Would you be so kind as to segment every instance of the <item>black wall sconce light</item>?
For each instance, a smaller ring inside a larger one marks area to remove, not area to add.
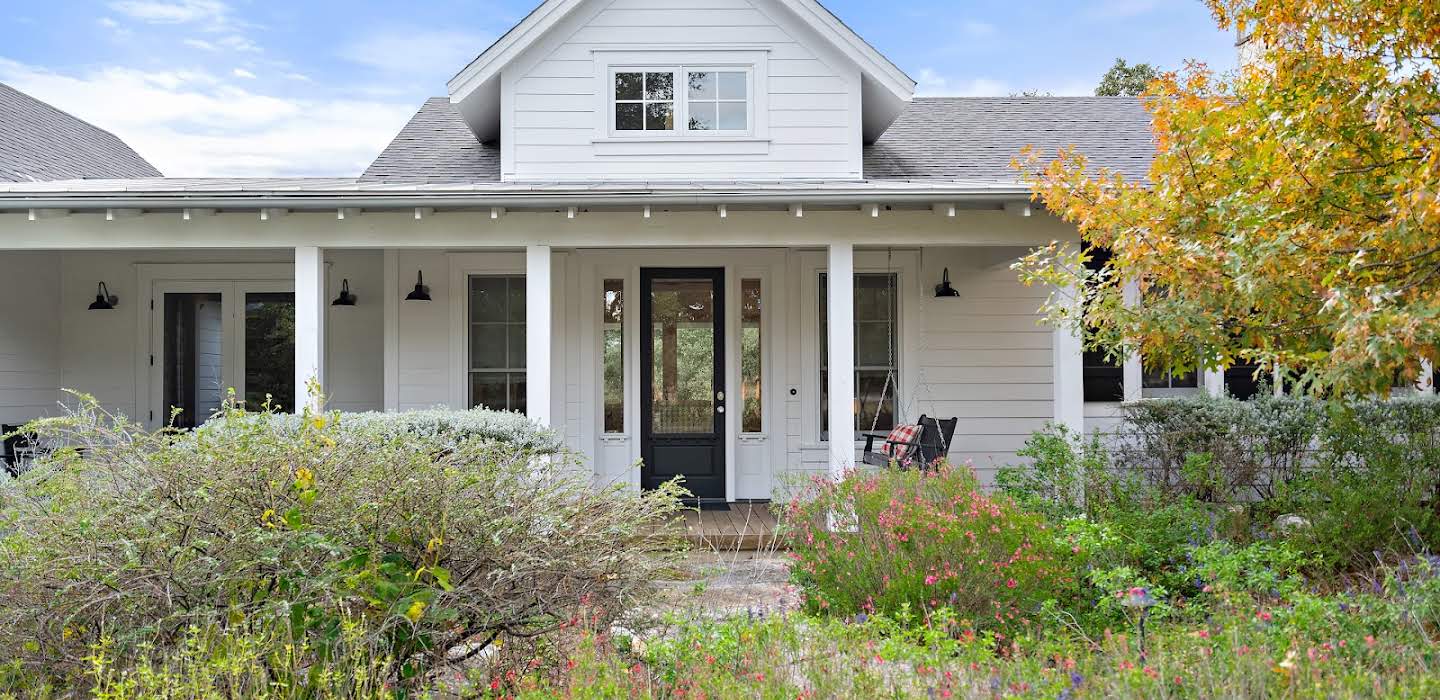
[[[337,298],[332,302],[332,306],[337,306],[352,307],[357,305],[358,298],[355,294],[351,293],[349,286],[348,279],[342,280],[342,288]]]
[[[948,268],[944,268],[942,280],[940,284],[936,285],[935,294],[935,298],[951,298],[960,297],[960,293],[952,287]]]
[[[102,280],[98,285],[95,301],[87,308],[92,311],[103,310],[111,310],[115,309],[119,302],[118,296],[112,295],[109,291],[107,286]]]
[[[430,288],[424,284],[423,277],[423,271],[417,271],[417,282],[413,291],[406,297],[406,301],[420,301],[427,302],[432,301],[430,293]]]

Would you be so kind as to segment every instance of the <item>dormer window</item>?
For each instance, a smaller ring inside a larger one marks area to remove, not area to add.
[[[612,132],[618,136],[748,136],[752,134],[753,72],[749,67],[677,67],[613,68],[613,113]]]
[[[688,128],[692,131],[718,131],[745,132],[748,128],[748,73],[741,71],[687,71],[688,94],[687,98]]]
[[[623,132],[654,131],[673,131],[675,126],[674,71],[615,72],[615,130]]]

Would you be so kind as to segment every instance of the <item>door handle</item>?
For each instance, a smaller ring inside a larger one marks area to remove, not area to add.
[[[726,409],[724,405],[721,405],[717,407],[717,413],[722,414],[726,413]]]

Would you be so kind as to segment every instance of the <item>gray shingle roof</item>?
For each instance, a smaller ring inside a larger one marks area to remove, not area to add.
[[[865,149],[865,177],[874,180],[948,180],[1016,178],[1011,162],[1025,145],[1032,145],[1051,157],[1061,147],[1075,145],[1089,158],[1091,165],[1119,171],[1129,179],[1144,179],[1155,153],[1149,117],[1138,98],[1130,97],[982,97],[978,98],[918,98],[876,143]]]
[[[86,178],[125,178],[160,177],[160,172],[116,136],[10,87],[0,82],[0,182],[44,181]]]
[[[360,178],[362,182],[422,183],[445,182],[491,182],[500,180],[500,149],[493,144],[480,144],[447,97],[435,97],[428,100]]]
[[[1033,145],[1051,155],[1062,146],[1078,146],[1096,167],[1109,167],[1131,178],[1143,178],[1154,155],[1149,116],[1135,97],[1023,97],[1019,98],[917,98],[879,141],[865,149],[865,177],[872,181],[1016,181],[1017,175],[1010,163],[1025,145]],[[498,182],[501,156],[495,144],[479,144],[446,97],[430,98],[361,178],[361,182],[414,183]]]

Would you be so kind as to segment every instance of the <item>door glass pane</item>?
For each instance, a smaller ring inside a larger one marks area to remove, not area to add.
[[[714,434],[716,421],[715,352],[715,289],[711,280],[656,280],[652,282],[651,342],[653,346],[652,409],[652,429],[655,434]]]
[[[759,279],[746,279],[741,282],[741,379],[743,406],[742,431],[748,433],[758,433],[763,431],[762,397],[762,283]]]
[[[296,406],[295,327],[295,297],[293,293],[247,293],[245,299],[245,405],[248,410],[258,410],[265,405],[268,395],[271,409],[287,412],[293,411]]]
[[[168,293],[164,295],[163,382],[164,414],[156,417],[179,428],[193,428],[203,423],[221,408],[225,395],[223,361],[223,319],[221,293]],[[170,417],[178,409],[178,416]]]
[[[604,283],[604,295],[602,311],[603,333],[604,401],[604,431],[609,434],[625,433],[624,408],[624,385],[625,375],[624,354],[624,281],[619,279],[607,279]]]

